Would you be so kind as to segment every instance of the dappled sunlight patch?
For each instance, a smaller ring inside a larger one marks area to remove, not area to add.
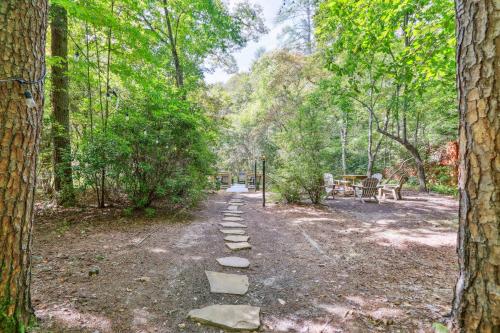
[[[332,318],[328,318],[315,320],[306,320],[299,318],[296,315],[292,315],[284,318],[272,317],[266,318],[263,320],[263,324],[266,331],[279,332],[289,332],[312,333],[327,333],[342,332],[339,327],[335,327],[335,320],[332,320]]]
[[[385,226],[390,226],[390,225],[398,223],[398,221],[394,219],[379,219],[374,222],[378,225]]]
[[[377,320],[392,319],[396,319],[400,317],[403,317],[404,313],[401,309],[382,307],[375,310],[368,312],[369,316]]]
[[[194,225],[190,225],[175,245],[175,247],[180,248],[187,248],[199,245],[199,240],[203,238],[204,236],[205,230],[203,225],[199,224],[192,224]]]
[[[407,230],[409,229],[396,230],[372,230],[372,235],[366,239],[375,241],[378,244],[382,246],[394,246],[398,248],[406,248],[408,244],[406,243],[415,243],[432,247],[455,246],[456,242],[456,233],[452,231],[445,232],[443,231],[435,231],[422,228]]]
[[[342,319],[345,318],[352,309],[343,305],[337,304],[317,304],[316,307],[325,311]]]
[[[166,251],[165,249],[156,247],[157,248],[147,248],[147,250],[153,253],[161,254],[163,253],[167,253],[167,249]]]
[[[295,225],[306,224],[313,224],[317,222],[330,222],[334,221],[330,218],[308,217],[301,217],[303,218],[294,219],[289,222],[289,224]]]
[[[195,261],[199,261],[204,259],[203,257],[199,256],[190,256],[190,259]]]
[[[68,304],[62,304],[60,305],[55,305],[50,308],[38,310],[36,310],[36,316],[44,320],[52,320],[68,328],[85,328],[91,330],[98,330],[102,333],[112,333],[112,327],[111,320],[103,316],[86,313],[81,313],[72,306]]]
[[[152,318],[152,315],[145,309],[147,308],[143,308],[141,309],[134,309],[133,312],[132,326],[136,328],[137,329],[144,328]]]
[[[344,298],[352,303],[353,303],[359,306],[364,306],[366,304],[365,300],[361,297],[360,296],[356,296],[352,295],[353,296],[344,296]]]

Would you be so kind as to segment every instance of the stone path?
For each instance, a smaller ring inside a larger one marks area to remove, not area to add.
[[[188,317],[200,322],[209,324],[232,330],[257,330],[260,326],[260,308],[247,305],[212,305],[201,309],[197,309],[190,311]]]
[[[220,231],[224,234],[241,235],[245,235],[245,230],[235,229],[220,229]]]
[[[260,307],[248,305],[212,305],[199,309],[190,310],[188,317],[198,322],[216,326],[232,330],[257,330],[260,326]],[[251,249],[252,247],[248,241],[250,237],[246,233],[247,225],[238,222],[244,222],[243,214],[244,212],[239,209],[244,207],[245,203],[241,196],[236,195],[230,200],[226,209],[222,211],[223,215],[222,222],[217,223],[224,228],[219,229],[223,237],[226,246],[233,251]],[[205,271],[209,284],[211,293],[218,293],[238,295],[245,295],[250,285],[247,275],[239,274],[232,274],[210,271]],[[234,268],[247,268],[251,265],[247,258],[235,257],[225,257],[216,259],[219,264],[225,267]],[[241,187],[236,187],[232,191],[228,190],[228,192],[241,192]]]
[[[238,193],[244,192],[248,192],[248,189],[245,184],[233,184],[233,185],[225,191],[229,192]]]
[[[227,267],[240,268],[247,268],[251,265],[248,259],[239,257],[224,257],[222,258],[218,258],[217,261],[220,265]]]
[[[233,242],[248,242],[249,238],[249,236],[243,235],[229,235],[231,236],[227,236],[223,239],[226,241]]]

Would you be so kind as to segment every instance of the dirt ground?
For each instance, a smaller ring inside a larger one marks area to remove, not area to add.
[[[242,194],[247,204],[242,207],[253,249],[237,254],[250,259],[251,267],[245,270],[227,269],[218,265],[214,259],[230,254],[217,227],[231,194],[219,193],[210,197],[191,217],[181,216],[148,218],[140,217],[123,217],[118,209],[97,212],[91,209],[54,210],[50,208],[38,209],[35,229],[32,298],[40,326],[35,332],[221,332],[221,329],[202,326],[185,318],[189,310],[213,304],[249,304],[261,307],[262,332],[428,332],[431,326],[449,312],[457,269],[455,247],[458,202],[443,196],[406,194],[406,201],[363,204],[353,199],[342,197],[327,201],[325,206],[292,206],[271,204],[262,209],[259,193]],[[249,276],[250,288],[246,296],[232,296],[210,293],[204,270],[236,273],[243,272]]]

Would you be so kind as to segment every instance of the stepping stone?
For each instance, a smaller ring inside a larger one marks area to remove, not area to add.
[[[224,234],[240,235],[244,235],[245,234],[245,230],[233,229],[220,229],[220,231]]]
[[[227,236],[223,239],[226,241],[233,242],[247,242],[249,240],[249,236],[237,235],[229,235],[231,236]]]
[[[242,206],[246,204],[243,203],[233,202],[229,202],[229,205],[234,206]]]
[[[205,271],[207,277],[209,281],[211,293],[221,293],[239,295],[244,295],[248,291],[249,283],[247,275],[232,274],[222,273],[210,271]]]
[[[225,228],[246,228],[248,227],[244,225],[239,223],[233,222],[222,222],[218,224]]]
[[[233,214],[237,215],[236,214],[240,215],[244,213],[241,211],[231,211],[225,210],[223,211],[222,212],[222,213],[227,214]]]
[[[226,246],[232,250],[236,250],[251,249],[251,245],[247,242],[225,242]]]
[[[227,208],[228,211],[236,211],[238,210],[238,206],[234,205],[229,205]]]
[[[242,214],[234,213],[224,213],[224,217],[227,217],[231,216],[236,217],[240,217],[241,215]]]
[[[191,310],[188,315],[188,317],[196,321],[230,330],[257,330],[260,326],[260,308],[247,305],[211,305],[203,308]]]
[[[237,268],[248,268],[250,264],[249,260],[245,258],[237,257],[222,257],[224,258],[220,258],[216,259],[219,264],[223,266]]]
[[[244,221],[244,219],[240,217],[230,216],[226,217],[225,218],[224,216],[223,221]]]

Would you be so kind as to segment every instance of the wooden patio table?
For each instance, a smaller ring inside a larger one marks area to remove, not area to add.
[[[352,192],[354,195],[354,189],[352,185],[354,185],[355,181],[359,180],[363,180],[367,178],[367,176],[365,175],[359,175],[352,174],[348,175],[342,175],[344,186],[349,187],[351,187]]]
[[[365,175],[344,175],[342,176],[345,181],[351,181],[353,183],[357,180],[363,180],[367,178],[367,176]]]

